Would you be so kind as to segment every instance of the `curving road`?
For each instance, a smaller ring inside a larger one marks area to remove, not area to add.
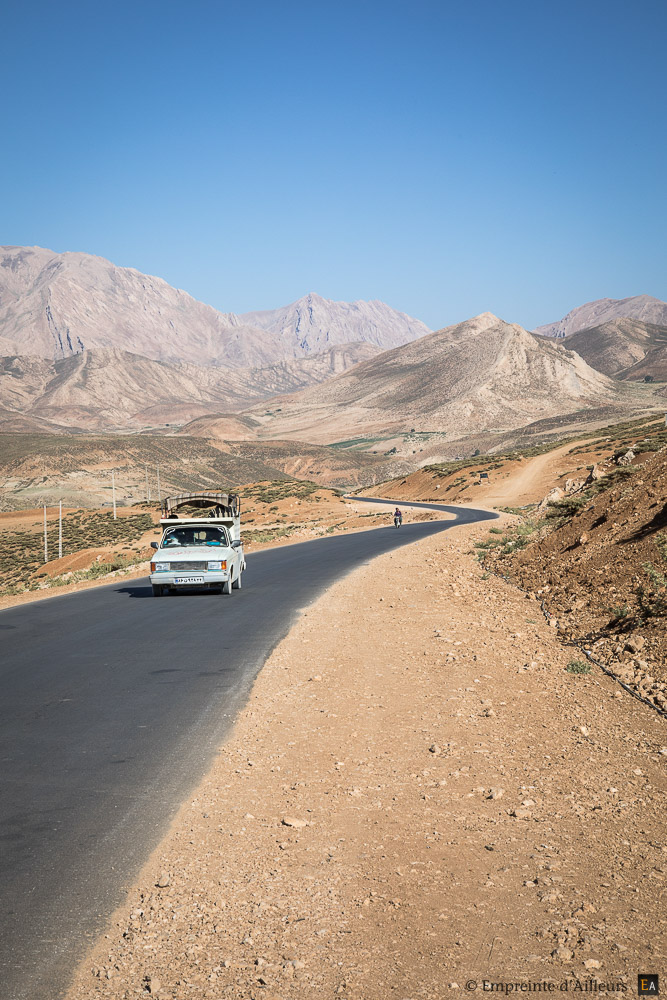
[[[250,554],[241,592],[228,596],[199,594],[154,600],[147,579],[123,582],[20,606],[0,612],[0,839],[0,978],[3,1000],[54,1000],[64,992],[68,979],[164,832],[181,801],[202,777],[245,700],[254,678],[275,645],[285,636],[296,615],[339,577],[375,556],[456,525],[497,517],[490,512],[432,504],[400,504],[404,507],[420,507],[450,512],[455,520],[421,522],[326,538]]]

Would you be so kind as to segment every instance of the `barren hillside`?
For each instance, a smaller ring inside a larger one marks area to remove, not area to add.
[[[254,481],[284,478],[282,472],[244,454],[226,454],[195,438],[146,435],[110,435],[0,434],[0,510],[8,511],[58,503],[74,507],[99,507],[112,501],[112,471],[114,472],[116,499],[119,504],[145,500],[149,490],[153,499],[158,495],[158,474],[162,495],[203,488],[219,489],[221,482],[231,487]]]
[[[598,407],[630,409],[650,397],[633,395],[641,390],[621,386],[591,368],[575,353],[487,313],[466,322],[435,333],[372,359],[314,389],[272,400],[270,406],[254,406],[248,413],[261,424],[262,437],[289,438],[325,443],[353,437],[400,434],[413,429],[419,432],[445,432],[454,439],[472,431],[518,428],[533,421],[585,410],[592,416]]]
[[[662,346],[656,346],[646,353],[644,357],[623,371],[620,376],[625,380],[638,380],[663,383],[667,382],[667,328],[654,328],[661,331],[660,341]]]
[[[272,366],[256,369],[227,369],[153,360],[118,349],[90,350],[54,361],[34,356],[0,358],[0,426],[7,430],[38,429],[94,431],[134,430],[184,424],[208,414],[236,411],[279,393],[314,385],[377,353],[379,349],[365,342],[337,346],[312,357],[282,361]]]
[[[241,330],[239,320],[231,314],[221,314],[156,277],[144,275],[134,269],[117,267],[102,258],[80,253],[58,253],[38,247],[1,247],[0,252],[0,348],[5,355],[38,355],[50,359],[67,357],[85,349],[98,348],[127,350],[159,360],[186,360],[191,363],[210,364],[224,358],[226,364],[247,365],[266,361],[266,336],[259,331]]]
[[[249,395],[235,372],[222,373],[217,369],[155,361],[124,351],[109,349],[87,351],[54,362],[32,357],[13,357],[0,360],[0,399],[6,409],[49,422],[57,429],[73,429],[91,431],[109,431],[185,422],[212,410],[228,409],[244,404]]]
[[[667,376],[667,327],[627,318],[619,318],[588,329],[582,330],[568,337],[564,344],[569,349],[577,352],[591,367],[611,377],[638,381],[643,380],[645,375],[650,375],[649,381],[663,381]]]
[[[231,454],[277,469],[289,476],[311,480],[323,485],[346,489],[380,481],[389,476],[404,474],[415,465],[398,457],[378,455],[354,449],[337,449],[309,444],[305,442],[275,441],[246,442],[230,442],[219,445]],[[207,442],[215,447],[218,443],[213,438]]]
[[[663,711],[667,711],[665,656],[667,649],[665,618],[667,611],[667,504],[667,456],[663,447],[658,453],[639,451],[630,464],[618,466],[612,460],[599,467],[603,477],[593,481],[589,487],[556,497],[546,511],[546,520],[530,522],[530,531],[515,552],[501,550],[502,571],[542,598],[566,638],[583,640],[595,655],[646,696],[656,699]],[[656,677],[660,686],[653,692]]]

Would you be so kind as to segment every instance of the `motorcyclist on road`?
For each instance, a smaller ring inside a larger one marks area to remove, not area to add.
[[[396,527],[401,526],[402,522],[402,514],[401,510],[397,507],[394,513],[394,523]]]

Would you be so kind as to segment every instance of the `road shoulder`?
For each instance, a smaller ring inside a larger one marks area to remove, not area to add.
[[[275,651],[256,681],[247,706],[204,782],[179,814],[102,939],[80,969],[67,1000],[116,999],[150,995],[187,1000],[329,996],[379,1000],[390,995],[434,998],[467,982],[597,980],[633,987],[636,970],[657,971],[665,938],[655,910],[667,867],[663,848],[664,724],[602,674],[572,675],[564,669],[574,655],[560,644],[533,601],[497,578],[485,578],[470,554],[471,541],[487,534],[485,526],[458,527],[378,558],[347,576],[310,607]]]

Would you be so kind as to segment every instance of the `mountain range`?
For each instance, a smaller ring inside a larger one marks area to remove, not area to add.
[[[89,255],[23,247],[0,247],[0,384],[0,429],[7,431],[130,432],[154,430],[173,434],[177,428],[216,440],[261,441],[282,438],[322,445],[360,439],[379,450],[395,435],[398,447],[416,454],[422,441],[460,440],[483,431],[499,433],[533,424],[542,426],[569,414],[590,422],[660,405],[664,385],[633,387],[622,382],[667,381],[667,304],[647,296],[594,302],[574,310],[562,320],[533,334],[488,313],[432,333],[424,324],[380,302],[333,302],[313,293],[284,308],[241,314],[221,313],[158,279]]]
[[[330,348],[354,342],[369,343],[380,349],[391,348],[430,333],[428,326],[380,302],[337,303],[312,293],[285,308],[245,314],[221,313],[162,280],[129,268],[117,267],[105,259],[81,253],[58,253],[37,247],[0,247],[0,355],[34,355],[56,361],[93,349],[121,349],[153,360],[232,368],[261,368],[286,360],[310,357]]]

